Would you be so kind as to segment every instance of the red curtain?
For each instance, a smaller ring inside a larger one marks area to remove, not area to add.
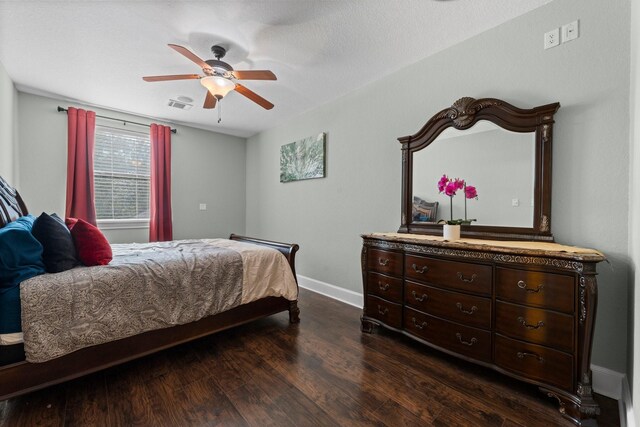
[[[68,149],[67,172],[66,211],[66,217],[80,218],[96,226],[96,217],[94,195],[93,154],[95,142],[95,112],[68,107]]]
[[[171,186],[171,129],[167,126],[152,124],[150,132],[151,169],[150,174],[151,181],[150,190],[150,227],[149,242],[172,240]]]

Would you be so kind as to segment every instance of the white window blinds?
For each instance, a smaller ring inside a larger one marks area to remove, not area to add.
[[[149,219],[150,171],[150,144],[149,135],[102,126],[96,126],[94,157],[94,186],[97,220]]]

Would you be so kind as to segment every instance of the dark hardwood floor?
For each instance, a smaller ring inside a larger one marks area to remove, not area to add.
[[[289,325],[287,313],[283,313],[83,378],[0,403],[0,426],[245,426],[348,426],[355,425],[420,426],[573,426],[558,416],[555,404],[532,387],[486,369],[463,362],[383,330],[371,335],[361,333],[359,327],[360,310],[305,290],[300,291],[301,324]],[[603,411],[598,423],[602,427],[619,426],[617,402],[597,395]]]

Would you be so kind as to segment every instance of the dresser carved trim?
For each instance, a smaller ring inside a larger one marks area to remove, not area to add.
[[[590,360],[597,301],[596,264],[604,260],[604,256],[595,250],[569,247],[545,242],[512,242],[463,239],[453,242],[444,241],[441,237],[395,233],[364,234],[361,258],[364,290],[362,332],[373,333],[376,327],[383,327],[405,335],[430,347],[536,385],[547,395],[558,400],[560,413],[580,426],[588,419],[592,426],[600,408],[593,399]]]

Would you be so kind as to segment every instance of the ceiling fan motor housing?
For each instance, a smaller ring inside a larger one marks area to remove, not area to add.
[[[220,75],[228,78],[229,73],[234,70],[228,63],[218,60],[206,60],[205,63],[209,65],[216,75]]]

